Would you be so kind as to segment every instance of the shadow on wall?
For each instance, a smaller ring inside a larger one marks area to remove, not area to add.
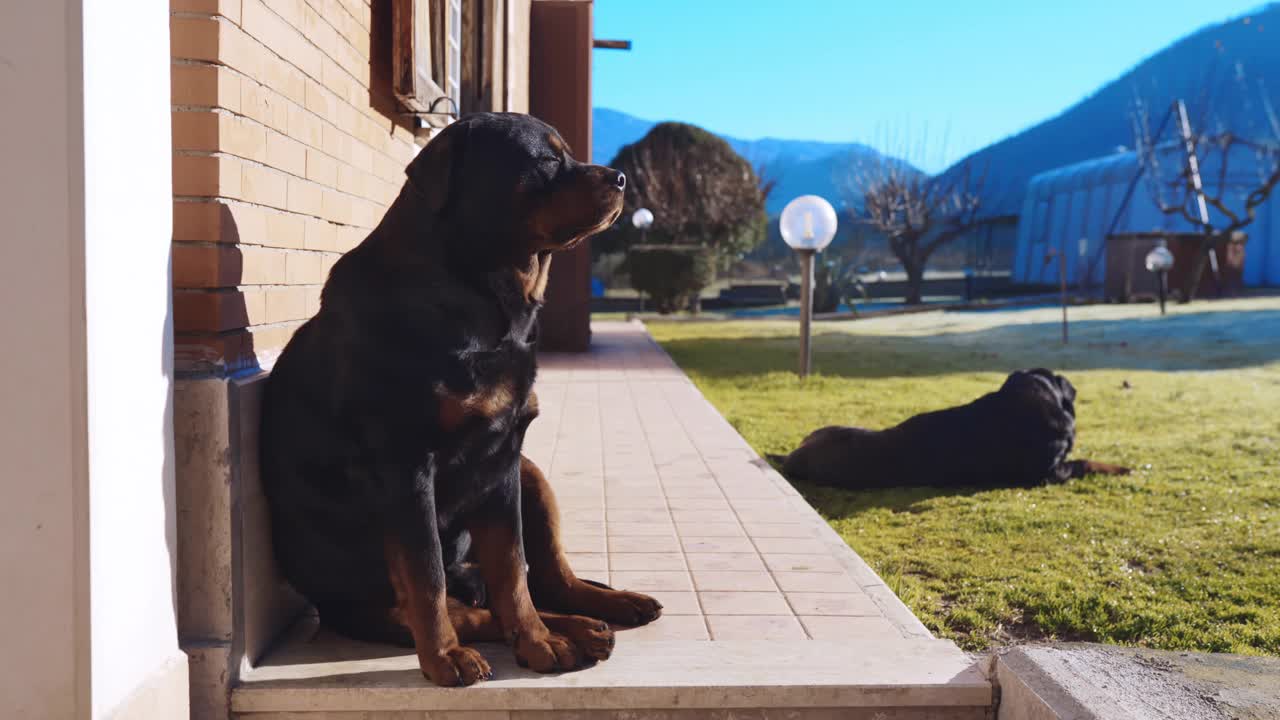
[[[1061,345],[1061,322],[1019,323],[958,332],[941,331],[928,335],[879,335],[817,330],[814,341],[815,372],[831,377],[876,378],[940,375],[969,372],[1009,372],[1018,368],[1042,365],[1061,371],[1108,369],[1180,371],[1255,367],[1280,360],[1280,310],[1188,313],[1161,318],[1153,313],[1153,318],[1071,321],[1069,346]],[[749,337],[745,336],[670,340],[662,343],[675,359],[709,378],[736,378],[772,371],[792,371],[796,349],[794,336]]]
[[[250,324],[245,295],[236,289],[244,283],[244,256],[239,229],[229,206],[223,203],[211,204],[216,216],[217,242],[195,244],[176,239],[172,254],[181,260],[172,264],[173,300],[172,304],[174,357],[172,370],[178,378],[224,376],[260,368],[252,334],[244,331]]]

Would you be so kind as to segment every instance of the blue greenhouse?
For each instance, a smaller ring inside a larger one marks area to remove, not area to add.
[[[1104,245],[1107,234],[1145,232],[1194,232],[1197,228],[1179,215],[1162,213],[1155,197],[1155,183],[1150,182],[1151,171],[1138,178],[1139,162],[1133,151],[1106,156],[1040,173],[1030,181],[1020,216],[1012,275],[1014,282],[1034,284],[1058,284],[1060,268],[1054,258],[1065,257],[1067,284],[1097,286],[1105,281]],[[1248,235],[1243,280],[1246,286],[1280,286],[1280,189],[1257,209],[1255,220],[1242,230]],[[1243,208],[1245,195],[1259,184],[1260,162],[1251,151],[1232,154],[1224,180],[1213,157],[1207,158],[1202,171],[1206,189],[1212,196],[1225,184],[1224,201],[1230,209]],[[1179,172],[1185,156],[1172,145],[1160,151],[1162,185]],[[1219,228],[1226,220],[1211,211],[1211,219]]]

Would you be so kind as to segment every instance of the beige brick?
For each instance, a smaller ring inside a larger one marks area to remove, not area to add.
[[[305,224],[305,234],[304,247],[309,250],[324,251],[339,251],[338,240],[338,226],[319,218],[308,218]]]
[[[306,3],[302,0],[263,0],[266,7],[270,9],[282,18],[289,24],[296,29],[305,31],[304,21],[307,8]]]
[[[322,126],[323,141],[321,147],[324,152],[342,162],[352,162],[352,148],[357,143],[353,143],[351,137],[332,125],[325,122]]]
[[[175,332],[220,332],[244,327],[248,319],[245,300],[239,290],[190,290],[180,289],[173,294],[173,315]]]
[[[170,5],[171,10],[175,12],[200,13],[214,15],[221,15],[238,24],[240,20],[240,0],[171,0]]]
[[[224,152],[261,163],[268,162],[267,147],[267,131],[264,125],[240,116],[219,114],[220,144],[219,149]]]
[[[196,150],[212,152],[219,150],[219,114],[211,111],[176,111],[172,113],[171,132],[173,147],[180,150]]]
[[[306,148],[305,175],[307,179],[329,187],[337,187],[339,166],[336,160],[315,149]]]
[[[292,137],[309,146],[318,149],[324,147],[324,130],[325,124],[316,116],[301,106],[291,104],[288,109],[288,134]]]
[[[219,242],[220,234],[219,204],[211,202],[198,202],[176,201],[173,204],[173,240],[178,241],[201,242]]]
[[[305,309],[307,317],[311,317],[318,313],[321,307],[322,287],[318,286],[309,286],[305,288]]]
[[[248,334],[252,342],[251,346],[255,354],[261,357],[265,355],[272,355],[280,352],[303,321],[298,321],[279,325],[271,325],[264,327],[248,328]]]
[[[233,202],[222,205],[220,216],[220,241],[225,242],[258,245],[265,244],[268,234],[267,225],[268,211],[259,206]]]
[[[351,142],[348,152],[351,164],[358,169],[365,173],[371,173],[373,166],[373,159],[374,153],[371,148],[363,143],[355,142]]]
[[[279,132],[288,133],[289,101],[281,94],[252,80],[246,79],[241,84],[240,106],[243,114]]]
[[[194,245],[183,243],[174,243],[172,252],[173,282],[175,288],[213,288],[234,286],[238,283],[242,270],[243,259],[241,250],[234,246],[224,245]]]
[[[222,27],[219,21],[210,17],[173,16],[170,20],[170,35],[171,57],[216,62],[220,59],[219,47]]]
[[[307,169],[307,149],[303,144],[291,138],[276,132],[268,132],[266,139],[266,152],[267,164],[297,176],[305,176]]]
[[[292,285],[319,284],[324,280],[323,267],[323,253],[296,251],[287,253],[285,283]]]
[[[304,216],[286,212],[267,212],[265,236],[261,244],[273,247],[300,249],[305,247],[306,235],[305,227],[309,219]]]
[[[245,306],[246,321],[244,326],[263,324],[269,322],[266,301],[266,288],[258,287],[247,287],[242,289],[242,295]]]
[[[327,278],[334,264],[342,256],[337,253],[324,253],[321,263],[321,274],[322,278]]]
[[[352,249],[361,243],[367,237],[368,233],[367,229],[356,227],[340,227],[338,233],[338,243],[337,250],[341,252],[346,252]]]
[[[242,162],[242,186],[240,198],[247,201],[280,209],[286,209],[288,194],[288,176],[276,170],[262,166]]]
[[[179,63],[171,66],[171,97],[173,104],[182,106],[219,107],[238,112],[241,106],[241,77],[228,69],[215,65],[185,64]]]
[[[241,250],[243,267],[239,284],[248,285],[269,285],[284,284],[287,279],[287,258],[290,252],[280,249],[249,246],[242,246]]]
[[[353,202],[351,197],[335,190],[325,188],[321,192],[321,216],[332,222],[349,225],[354,223]]]
[[[224,22],[218,25],[218,42],[217,61],[261,82],[267,69],[280,63],[261,44],[239,27]]]
[[[298,31],[282,18],[258,0],[243,0],[241,25],[248,34],[263,45],[312,78],[320,78],[322,71],[322,55],[318,49],[304,38]]]
[[[274,287],[265,289],[265,300],[268,322],[282,322],[305,319],[307,315],[306,308],[306,287]]]
[[[322,118],[333,120],[337,101],[333,94],[318,82],[308,79],[306,83],[305,104],[306,109]]]
[[[303,179],[291,177],[288,180],[288,198],[287,209],[291,211],[319,217],[323,215],[323,190],[321,186]]]
[[[240,164],[234,158],[210,156],[175,155],[173,160],[174,174],[174,193],[179,196],[226,197],[240,197],[242,192],[242,179]]]

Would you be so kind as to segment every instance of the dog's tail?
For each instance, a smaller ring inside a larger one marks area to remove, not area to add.
[[[1092,475],[1112,475],[1121,476],[1131,474],[1131,468],[1089,460],[1074,460],[1069,462],[1070,470],[1070,477],[1074,479]]]

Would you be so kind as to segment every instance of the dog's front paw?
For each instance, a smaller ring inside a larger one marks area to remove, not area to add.
[[[632,627],[648,624],[661,616],[662,606],[655,598],[639,593],[609,589],[597,594],[590,598],[589,607],[584,608],[584,614],[603,619],[611,623]]]
[[[518,664],[540,673],[547,673],[572,670],[582,666],[582,655],[572,641],[566,637],[551,631],[544,634],[522,633],[517,635],[515,646],[515,656]]]
[[[437,685],[448,687],[471,685],[481,679],[488,679],[492,674],[491,668],[478,651],[466,646],[457,646],[439,653],[427,656],[419,655],[420,667],[425,677]]]
[[[568,615],[545,621],[550,629],[567,637],[589,661],[601,661],[609,658],[615,645],[615,634],[606,622],[598,619],[576,615]]]

